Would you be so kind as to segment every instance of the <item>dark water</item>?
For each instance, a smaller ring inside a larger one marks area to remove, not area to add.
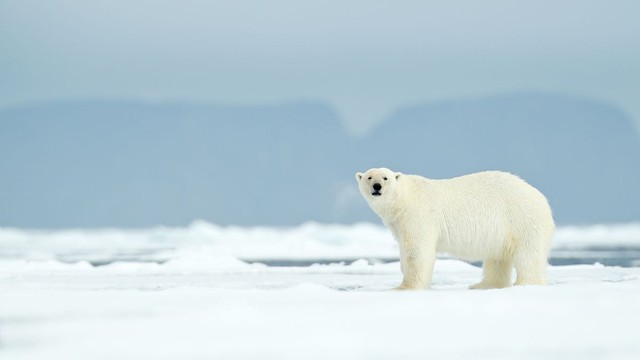
[[[551,265],[557,266],[600,263],[606,266],[633,267],[640,267],[640,246],[638,247],[594,247],[578,249],[559,249],[552,251],[549,261]],[[68,263],[74,263],[80,261],[87,261],[94,266],[102,266],[117,262],[152,262],[161,264],[171,259],[159,257],[157,253],[153,252],[120,253],[112,254],[102,257],[93,257],[83,253],[74,253],[57,256],[57,260]],[[245,258],[244,261],[251,263],[261,263],[268,266],[281,267],[303,267],[315,264],[327,264],[340,263],[349,264],[362,258],[340,258],[290,259],[275,259]],[[399,261],[399,258],[364,258],[371,264]],[[472,265],[481,266],[482,262],[473,262]]]
[[[555,265],[593,264],[597,262],[606,266],[635,267],[640,267],[640,247],[590,247],[578,250],[566,250],[560,249],[552,251],[550,260],[550,264]]]
[[[560,249],[552,251],[549,263],[554,266],[558,266],[588,264],[589,265],[599,263],[608,266],[631,267],[640,267],[640,247],[591,247],[580,249]],[[261,263],[269,266],[292,267],[309,266],[315,264],[322,264],[341,263],[348,264],[360,258],[325,259],[319,258],[317,259],[298,260],[286,259],[243,259],[251,263]],[[369,264],[378,263],[385,263],[399,261],[399,258],[368,258]],[[472,265],[481,266],[482,262],[473,262]]]

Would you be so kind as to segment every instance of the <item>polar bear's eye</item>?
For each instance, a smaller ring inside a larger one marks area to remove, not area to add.
[[[372,178],[373,177],[368,177],[368,180],[371,180]]]
[[[384,177],[383,180],[386,181],[388,180],[387,177]]]

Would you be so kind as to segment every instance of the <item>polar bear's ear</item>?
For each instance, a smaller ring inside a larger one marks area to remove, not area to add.
[[[363,175],[363,173],[357,172],[355,175],[357,181],[360,181]]]
[[[398,173],[395,173],[395,176],[396,180],[400,179],[398,178],[402,175],[399,171]]]

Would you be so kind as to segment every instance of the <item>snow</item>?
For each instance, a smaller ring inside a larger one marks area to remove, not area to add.
[[[397,248],[387,232],[379,225],[359,224],[353,226],[308,224],[292,228],[252,228],[222,227],[198,221],[185,228],[121,229],[44,231],[0,229],[0,359],[398,359],[568,359],[640,359],[640,268],[593,264],[549,267],[549,286],[480,291],[468,291],[467,286],[479,280],[482,269],[454,259],[442,258],[437,261],[432,290],[415,292],[387,291],[399,283],[401,276],[398,262],[381,263],[373,259],[397,257]],[[559,228],[553,243],[556,249],[582,249],[592,247],[640,247],[640,224],[621,225]],[[277,267],[245,262],[239,259],[322,259],[358,259],[360,260],[299,267]]]

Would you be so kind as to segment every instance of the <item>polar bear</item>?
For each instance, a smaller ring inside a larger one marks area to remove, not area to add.
[[[539,191],[515,175],[497,171],[480,172],[450,179],[437,180],[415,175],[407,175],[384,168],[378,168],[355,174],[360,191],[372,209],[390,230],[399,244],[403,281],[397,289],[427,289],[431,282],[436,253],[443,252],[471,261],[483,260],[483,281],[469,287],[475,289],[503,288],[511,286],[512,265],[516,270],[517,277],[515,285],[544,285],[552,236],[555,228],[551,210],[545,196]]]

